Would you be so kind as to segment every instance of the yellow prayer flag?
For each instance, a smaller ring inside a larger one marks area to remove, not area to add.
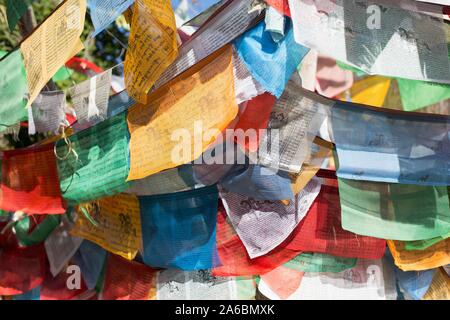
[[[238,109],[235,97],[232,58],[232,46],[226,46],[148,96],[148,104],[138,104],[129,109],[128,118],[128,124],[131,135],[130,142],[130,169],[128,180],[142,179],[157,172],[191,162],[202,154],[206,149],[237,115]]]
[[[450,238],[439,242],[423,250],[404,250],[404,242],[398,241],[388,240],[387,243],[395,262],[398,267],[404,271],[417,271],[431,269],[439,267],[450,263]]]
[[[450,300],[450,277],[447,273],[443,268],[439,268],[436,272],[434,276],[431,284],[427,292],[422,299],[425,300]]]
[[[75,226],[70,232],[72,235],[87,239],[97,244],[106,250],[130,260],[134,259],[141,245],[141,232],[140,209],[139,202],[136,196],[129,194],[118,194],[114,196],[103,198],[84,206],[92,218],[98,224],[96,226],[86,218],[82,211],[81,206],[78,208],[77,219]]]
[[[166,0],[136,0],[132,10],[132,17],[131,28],[127,52],[124,64],[125,78],[126,89],[130,96],[140,103],[147,103],[147,93],[166,68],[174,61],[178,54],[176,24],[171,2]]]
[[[358,81],[354,83],[350,90],[351,102],[358,103],[373,106],[379,107],[383,106],[385,99],[390,87],[391,81],[389,78],[378,76],[371,76],[364,79]],[[345,102],[346,98],[345,94],[341,94],[339,98]]]
[[[291,188],[294,195],[297,195],[300,191],[304,189],[309,182],[316,174],[320,169],[325,159],[332,155],[331,149],[323,146],[318,146],[317,152],[311,153],[309,159],[304,162],[301,169],[300,173],[291,175]]]
[[[27,106],[30,106],[41,90],[58,70],[68,60],[85,47],[80,40],[84,25],[86,10],[86,0],[67,0],[54,12],[26,39],[22,42],[20,49],[23,56],[27,77],[29,92],[29,100]]]

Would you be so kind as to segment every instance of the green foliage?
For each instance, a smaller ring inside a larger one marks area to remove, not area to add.
[[[11,33],[8,28],[6,12],[5,0],[0,0],[0,50],[7,51],[11,51],[19,42],[21,38],[20,31],[19,33],[18,28]]]

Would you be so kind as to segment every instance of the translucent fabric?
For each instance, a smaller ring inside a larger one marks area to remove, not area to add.
[[[370,77],[365,77],[355,82],[349,90],[338,96],[339,100],[368,105],[378,107],[382,107],[388,94],[392,79],[380,76],[368,76]]]
[[[434,275],[433,280],[429,289],[425,295],[423,296],[423,300],[450,300],[450,276],[445,272],[443,268],[439,268]]]
[[[244,111],[239,115],[239,119],[235,126],[235,131],[242,130],[242,133],[253,133],[255,138],[251,139],[240,139],[235,136],[235,141],[245,150],[253,152],[257,151],[259,146],[260,130],[262,129],[266,129],[269,122],[271,112],[276,100],[274,96],[268,93],[259,95],[250,100],[245,104]]]
[[[258,200],[250,197],[235,193],[227,192],[221,192],[222,201],[230,221],[240,238],[246,248],[249,257],[253,259],[264,255],[273,250],[285,240],[286,240],[297,226],[304,218],[320,191],[320,183],[317,179],[313,179],[309,183],[298,195],[289,199],[289,203],[286,205],[280,201]],[[286,187],[290,190],[289,186]]]
[[[266,300],[286,300],[290,299],[293,294],[297,291],[305,274],[305,272],[299,270],[288,268],[282,265],[260,276],[258,284],[258,293],[264,296]]]
[[[63,196],[69,203],[73,205],[122,192],[127,188],[126,178],[129,170],[129,154],[128,143],[129,135],[126,120],[126,114],[123,113],[106,120],[88,129],[79,132],[69,137],[70,142],[68,146],[63,140],[58,141],[56,150],[61,159],[58,159],[58,169]]]
[[[450,237],[445,240],[437,243],[424,250],[405,250],[404,246],[405,246],[404,242],[398,241],[387,241],[389,249],[394,259],[395,264],[403,271],[410,271],[417,270],[415,271],[426,270],[436,268],[450,263]]]
[[[127,90],[124,90],[119,93],[114,95],[109,98],[108,104],[107,115],[108,117],[112,117],[117,115],[125,111],[133,105],[135,104],[135,101],[130,97],[126,91]]]
[[[98,281],[101,274],[102,269],[105,263],[107,252],[102,248],[96,244],[87,240],[84,240],[78,250],[75,254],[73,258],[76,265],[80,267],[82,277],[88,289],[90,290],[94,289]]]
[[[46,257],[43,245],[21,248],[15,247],[0,249],[0,295],[16,295],[25,293],[41,285],[45,276]]]
[[[38,133],[47,133],[50,131],[54,134],[58,134],[61,126],[66,126],[67,123],[65,111],[66,107],[66,93],[63,91],[42,91],[36,98],[28,110],[29,114],[28,121],[28,134],[30,135]]]
[[[137,104],[128,110],[128,123],[131,134],[130,143],[130,172],[127,180],[141,179],[158,172],[191,162],[202,154],[223,130],[227,128],[231,121],[235,119],[239,109],[236,101],[232,57],[232,46],[226,46],[194,66],[178,77],[149,95],[149,104]]]
[[[317,61],[316,80],[316,84],[315,88],[319,94],[326,97],[331,98],[335,97],[349,89],[353,86],[353,73],[350,71],[341,69],[337,64],[335,59],[330,58],[325,56],[319,55]]]
[[[204,185],[211,185],[215,184],[226,176],[227,173],[232,169],[236,170],[236,167],[242,167],[242,165],[248,163],[245,155],[233,140],[229,136],[224,142],[218,141],[209,147],[202,155],[202,156],[194,160],[194,164],[193,168],[195,181]]]
[[[124,64],[124,70],[125,84],[128,92],[134,99],[140,103],[147,103],[147,93],[164,71],[176,58],[178,54],[177,34],[174,14],[172,8],[170,1],[135,0],[132,10],[132,16],[130,23],[130,31],[128,39],[128,44]]]
[[[44,245],[49,263],[51,273],[54,277],[63,270],[80,246],[83,240],[82,238],[71,236],[69,232],[73,225],[72,221],[69,220],[68,216],[64,215],[61,218],[61,223],[50,235],[45,241]]]
[[[345,62],[361,69],[368,73],[388,76],[448,83],[450,82],[450,67],[446,40],[449,30],[449,26],[440,19],[411,9],[405,10],[392,1],[383,1],[383,6],[378,7],[380,1],[332,0],[311,1],[307,0],[289,0],[290,11],[294,25],[295,40],[305,46],[337,60]]]
[[[287,0],[266,0],[266,1],[269,5],[273,7],[281,13],[282,13],[287,16],[291,16],[290,15],[289,5]]]
[[[0,109],[0,132],[13,125],[23,120],[26,120],[28,115],[28,111],[25,107],[27,102],[26,95],[28,91],[27,81],[23,59],[20,50],[16,50],[0,61],[0,68],[1,72],[0,83],[0,95],[2,98],[2,105]],[[14,0],[8,0],[12,2]]]
[[[53,144],[50,144],[32,148],[4,151],[2,163],[2,180],[1,191],[3,195],[0,205],[1,209],[13,212],[18,211],[22,211],[29,214],[60,214],[65,212],[64,204],[59,186],[59,182],[55,156],[53,150]]]
[[[234,45],[241,59],[246,65],[252,75],[262,86],[267,91],[279,98],[288,82],[303,58],[310,50],[295,42],[293,32],[292,23],[289,19],[286,23],[285,37],[278,43],[273,40],[270,33],[265,31],[265,23],[261,22],[238,38],[234,41]]]
[[[109,254],[107,262],[103,289],[101,295],[100,300],[147,300],[152,290],[154,290],[156,286],[156,271],[142,264],[133,261],[129,261],[113,254]]]
[[[436,269],[433,269],[421,271],[409,271],[405,272],[395,267],[395,272],[396,278],[401,289],[410,297],[414,300],[421,300],[428,290],[431,284],[436,271]]]
[[[313,144],[312,145],[310,154],[303,164],[299,173],[295,174],[290,173],[291,181],[291,189],[294,194],[298,194],[309,182],[319,171],[331,154],[331,150],[329,146],[324,147],[324,146]]]
[[[90,14],[95,30],[94,34],[92,36],[94,37],[108,27],[108,25],[114,22],[122,13],[124,11],[133,4],[134,0],[115,0],[106,2],[99,0],[88,0],[88,6],[90,10]]]
[[[386,239],[410,241],[428,239],[444,235],[450,231],[450,208],[447,187],[441,187],[385,183],[344,179],[338,179],[343,229],[359,234]]]
[[[263,279],[260,282],[258,288],[262,294],[271,299],[277,300],[281,299],[294,300],[396,300],[396,295],[392,270],[388,268],[383,260],[373,260],[359,259],[355,267],[338,273],[305,273],[297,278],[296,286],[291,291],[289,295],[283,297],[278,294],[280,292],[277,288],[270,285]],[[271,284],[277,284],[286,283],[291,286],[288,273],[279,273],[278,282],[272,281]]]
[[[265,93],[266,91],[260,83],[254,79],[243,61],[239,57],[237,51],[233,48],[233,67],[234,81],[236,101],[239,104],[241,104]],[[233,35],[237,37],[237,33]]]
[[[227,174],[231,169],[238,170],[242,168],[242,165],[236,165],[236,160],[234,159],[228,163],[226,158],[230,148],[231,152],[238,153],[237,160],[240,157],[244,158],[245,156],[236,146],[231,139],[222,145],[222,149],[215,144],[209,147],[201,156],[190,163],[183,165],[154,174],[142,179],[134,180],[129,182],[130,187],[126,192],[135,194],[139,196],[156,195],[166,194],[201,188],[206,186],[210,186],[215,184]],[[204,161],[206,156],[215,153],[210,157],[217,161],[212,163]]]
[[[413,111],[445,100],[450,99],[450,85],[430,82],[418,81],[403,79],[397,79],[403,110],[408,111]]]
[[[431,284],[434,275],[437,269],[432,269],[420,271],[403,271],[396,266],[395,265],[394,260],[389,250],[387,248],[385,256],[385,260],[393,271],[395,276],[395,280],[397,288],[398,293],[402,296],[400,300],[420,300],[424,295],[427,291]]]
[[[112,83],[111,82],[113,69],[112,68],[91,77],[82,82],[77,84],[68,90],[72,100],[72,107],[75,112],[77,121],[80,125],[88,127],[105,120],[107,116],[109,97],[111,90]]]
[[[274,169],[286,171],[294,173],[299,173],[303,163],[310,157],[312,144],[321,127],[323,126],[332,106],[336,103],[332,100],[329,100],[302,88],[300,84],[294,79],[290,80],[279,100],[277,100],[272,110],[267,129],[260,138],[259,148],[257,152],[250,152],[249,157],[253,163],[263,165]]]
[[[216,230],[218,194],[216,185],[195,190],[155,196],[139,197],[141,209],[141,219],[144,251],[143,259],[146,264],[153,267],[168,268],[176,268],[189,271],[190,270],[209,269],[217,265]]]
[[[141,232],[140,209],[139,202],[136,196],[122,193],[111,197],[104,197],[94,203],[84,204],[79,207],[75,226],[70,233],[75,236],[89,240],[99,245],[106,250],[130,260],[134,259],[141,245],[141,241],[142,237]],[[85,213],[87,211],[94,223],[88,217]]]
[[[228,191],[241,194],[256,200],[265,200],[274,201],[294,198],[291,188],[291,180],[287,172],[280,171],[276,172],[272,169],[256,165],[236,165],[220,181],[220,186]]]
[[[218,277],[211,274],[211,270],[201,270],[190,272],[185,272],[173,269],[170,269],[158,272],[157,279],[156,295],[152,298],[156,300],[251,300],[255,299],[256,284],[253,277]]]
[[[232,226],[227,220],[227,216],[224,208],[220,205],[217,220],[217,246],[221,265],[214,268],[212,274],[215,276],[247,276],[263,274],[270,271],[294,258],[300,252],[292,250],[286,248],[287,244],[294,237],[298,235],[296,228],[289,238],[266,255],[253,259],[248,256],[245,246],[239,238]]]
[[[448,234],[430,239],[421,240],[413,241],[405,241],[405,250],[424,250],[433,245],[446,239],[450,237],[450,233],[448,233]]]
[[[130,181],[130,187],[126,192],[142,196],[147,195],[154,195],[178,192],[196,188],[197,184],[194,178],[193,164],[185,164],[172,169],[165,170],[142,179]]]
[[[295,270],[306,272],[325,272],[334,273],[341,272],[348,269],[354,268],[358,260],[355,258],[348,258],[338,257],[326,254],[320,253],[306,253],[306,252],[299,255],[293,259],[283,265],[283,267]]]
[[[302,252],[315,252],[324,253],[340,257],[371,259],[380,259],[384,254],[386,244],[385,240],[376,238],[358,235],[342,229],[339,197],[338,188],[333,186],[326,185],[322,185],[321,191],[315,201],[308,213],[300,224],[298,228],[299,237],[296,237],[287,247],[290,249]]]
[[[69,60],[81,50],[84,48],[83,43],[80,39],[84,27],[86,11],[86,0],[69,0],[62,3],[58,6],[31,32],[20,42],[20,50],[24,59],[29,95],[27,106],[29,107],[54,74]],[[66,21],[63,25],[60,21]]]
[[[199,62],[212,54],[216,51],[229,43],[248,29],[253,26],[256,19],[260,14],[259,10],[249,10],[252,6],[252,0],[244,0],[242,1],[227,3],[220,10],[220,14],[208,15],[201,15],[186,24],[195,28],[203,27],[191,36],[189,41],[185,42],[180,48],[178,57],[162,75],[155,84],[154,88],[158,88]],[[225,4],[224,0],[221,4]],[[220,32],[220,36],[216,35]]]
[[[278,11],[269,5],[266,9],[265,14],[265,22],[266,26],[265,31],[270,33],[272,37],[275,42],[278,42],[283,39],[284,35],[285,23],[286,18],[285,20],[284,14]]]
[[[331,110],[331,119],[329,125],[337,151],[339,162],[337,173],[338,177],[347,179],[433,186],[445,186],[450,185],[450,137],[448,133],[450,129],[450,117],[446,116],[423,114],[414,114],[377,108],[363,107],[353,104],[339,101]]]

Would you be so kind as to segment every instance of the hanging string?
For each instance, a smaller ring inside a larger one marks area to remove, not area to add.
[[[119,39],[110,31],[107,29],[104,30],[112,37],[121,45],[124,50],[127,50],[128,48],[128,46],[126,45]]]
[[[11,221],[9,221],[6,225],[0,232],[0,234],[4,234],[5,232],[11,228],[18,222],[22,220],[26,217],[26,214],[22,211],[16,211],[12,217],[11,216]]]
[[[73,152],[77,163],[78,159],[78,155],[77,152],[73,149],[71,140],[68,138],[66,134],[65,127],[61,126],[62,130],[61,136],[61,140],[63,140],[67,146],[68,147],[68,151],[67,152],[64,156],[60,156],[57,151],[57,145],[55,142],[54,149],[54,153],[57,159],[62,161],[66,160]]]

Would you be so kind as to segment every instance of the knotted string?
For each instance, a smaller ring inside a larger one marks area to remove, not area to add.
[[[16,223],[17,222],[23,220],[26,216],[26,214],[24,212],[20,211],[16,211],[13,216],[12,218],[1,231],[0,234],[4,234],[7,230],[13,227]]]

